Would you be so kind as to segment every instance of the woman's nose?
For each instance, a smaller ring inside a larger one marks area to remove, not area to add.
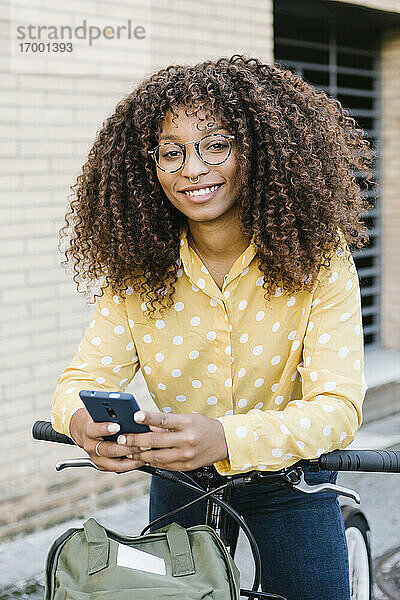
[[[186,160],[181,172],[183,176],[190,177],[194,178],[209,171],[209,167],[202,160],[197,154],[193,144],[189,144],[191,145],[186,146]]]

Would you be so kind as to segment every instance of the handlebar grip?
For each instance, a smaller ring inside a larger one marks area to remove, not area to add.
[[[67,444],[72,445],[76,445],[72,438],[58,432],[52,428],[51,422],[45,421],[36,421],[32,428],[32,435],[34,439],[55,442]]]
[[[386,450],[370,450],[366,449],[360,450],[347,450],[335,450],[326,454],[322,454],[319,458],[319,467],[325,470],[348,471],[385,472],[400,473],[400,451]]]

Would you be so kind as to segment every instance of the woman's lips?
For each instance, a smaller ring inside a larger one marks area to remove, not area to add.
[[[217,189],[212,192],[208,194],[192,196],[187,194],[184,193],[186,192],[179,192],[182,194],[191,202],[195,204],[200,204],[205,202],[213,198],[218,192],[222,187],[225,184],[221,184]]]

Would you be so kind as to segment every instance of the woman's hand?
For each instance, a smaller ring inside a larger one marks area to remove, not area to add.
[[[70,424],[70,432],[77,445],[85,450],[95,465],[102,471],[109,471],[119,473],[127,472],[144,465],[146,461],[140,460],[134,460],[126,455],[132,453],[130,450],[113,441],[103,441],[103,437],[117,432],[119,427],[116,423],[110,423],[106,422],[100,423],[94,422],[86,408],[81,408],[73,414]],[[98,447],[98,451],[101,456],[96,455],[96,445],[101,441]],[[139,451],[139,448],[134,448],[135,451]],[[112,431],[108,428],[113,427]]]
[[[195,413],[185,414],[139,411],[134,416],[136,422],[149,425],[153,432],[120,435],[117,441],[126,454],[132,454],[134,459],[147,464],[165,469],[186,471],[195,469],[205,465],[209,465],[228,457],[228,450],[222,425],[218,420]],[[145,416],[141,421],[140,416]]]

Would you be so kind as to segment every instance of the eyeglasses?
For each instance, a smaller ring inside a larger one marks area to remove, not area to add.
[[[186,164],[188,155],[185,148],[189,144],[194,144],[196,152],[200,159],[206,164],[215,165],[221,164],[229,158],[232,148],[230,140],[234,140],[235,136],[231,134],[208,134],[199,140],[187,142],[183,144],[176,142],[165,142],[158,145],[153,150],[148,150],[148,154],[152,155],[158,167],[163,171],[173,173],[179,170]]]

